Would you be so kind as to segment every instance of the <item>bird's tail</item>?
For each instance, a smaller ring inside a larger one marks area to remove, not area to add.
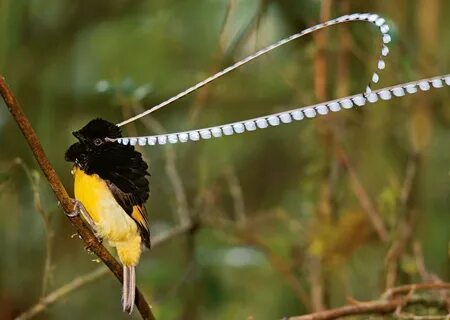
[[[123,311],[131,314],[133,309],[135,298],[135,289],[136,285],[135,276],[135,266],[129,266],[123,265],[123,291],[122,295]]]

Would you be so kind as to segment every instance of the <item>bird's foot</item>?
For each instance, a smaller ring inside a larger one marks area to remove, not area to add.
[[[83,203],[76,199],[71,199],[74,205],[74,209],[72,212],[67,214],[70,217],[74,217],[79,215],[80,214],[89,226],[92,232],[98,241],[101,243],[103,242],[103,239],[97,230],[96,224],[95,223],[84,206]]]
[[[95,230],[93,230],[93,233],[96,238],[98,242],[102,244],[103,243],[103,239],[101,235]]]
[[[70,217],[75,217],[79,215],[81,210],[81,202],[75,199],[71,199],[72,202],[74,206],[73,207],[73,211],[65,214]]]

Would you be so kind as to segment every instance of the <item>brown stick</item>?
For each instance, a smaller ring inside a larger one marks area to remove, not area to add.
[[[290,264],[282,257],[269,248],[263,241],[248,228],[243,228],[237,230],[236,235],[237,237],[247,244],[252,245],[260,249],[266,256],[273,269],[280,273],[280,274],[286,282],[292,289],[296,295],[298,299],[305,307],[308,310],[312,309],[311,301],[306,291],[299,280],[295,275]]]
[[[327,57],[325,49],[328,37],[327,31],[314,34],[313,38],[316,48],[313,58],[314,70],[314,91],[317,98],[321,101],[327,97],[327,76],[329,67],[327,61]],[[313,311],[318,311],[326,309],[326,305],[325,301],[324,292],[325,281],[321,258],[316,256],[310,256],[310,262],[309,275],[311,304]],[[329,173],[332,169],[329,166],[324,172],[325,174],[320,183],[320,194],[316,212],[316,218],[321,222],[329,220],[332,215],[332,210],[334,209],[333,192],[333,186],[332,186]],[[332,133],[328,124],[328,119],[324,119],[317,123],[320,135],[325,145],[329,146],[332,141]],[[326,21],[330,19],[332,4],[332,0],[321,1],[320,12],[320,21]]]
[[[450,283],[423,283],[421,284],[415,284],[405,285],[389,289],[386,292],[383,296],[385,298],[391,297],[400,294],[404,294],[409,292],[412,290],[416,291],[414,292],[425,290],[450,290]]]
[[[35,304],[15,318],[15,320],[26,320],[31,318],[44,311],[50,306],[71,293],[105,276],[109,271],[103,264],[102,266],[86,274],[79,276],[42,298]],[[195,226],[191,225],[182,226],[174,227],[173,229],[157,235],[152,238],[152,249],[167,242],[177,236],[190,231]]]
[[[350,305],[318,312],[306,315],[291,317],[290,316],[289,320],[323,320],[334,319],[345,316],[366,314],[375,313],[379,314],[393,312],[403,302],[403,298],[391,301],[382,301],[362,303],[355,305]]]
[[[371,314],[381,314],[393,312],[398,308],[414,301],[409,301],[408,297],[401,298],[397,297],[391,300],[385,300],[365,302],[358,303],[337,308],[327,310],[305,315],[290,317],[289,320],[325,320],[354,315]],[[450,283],[433,283],[431,284],[414,284],[397,287],[392,289],[385,294],[384,298],[386,298],[398,294],[421,290],[450,290]]]
[[[39,302],[34,305],[28,310],[16,317],[15,320],[27,320],[32,318],[46,309],[50,305],[63,298],[72,292],[76,290],[81,287],[93,282],[100,278],[106,274],[107,269],[103,266],[98,268],[92,272],[77,277],[68,283],[61,287],[55,290],[46,296],[39,300]]]
[[[358,175],[348,159],[348,158],[343,149],[338,145],[336,147],[336,156],[340,162],[348,171],[352,188],[361,206],[367,214],[370,220],[375,231],[382,242],[387,242],[389,239],[389,234],[384,223],[382,218],[380,214],[376,209],[359,179]]]
[[[4,100],[10,112],[14,118],[26,140],[38,163],[46,177],[55,195],[66,214],[73,213],[74,207],[72,201],[62,183],[48,159],[43,149],[37,136],[28,119],[25,115],[20,105],[7,85],[3,76],[0,75],[0,93]],[[122,267],[95,237],[79,216],[69,217],[70,222],[85,243],[87,249],[95,253],[112,272],[121,283],[122,281]],[[143,319],[155,320],[154,316],[148,304],[140,291],[136,288],[136,305]]]

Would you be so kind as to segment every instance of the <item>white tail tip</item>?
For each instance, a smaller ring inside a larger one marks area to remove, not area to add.
[[[122,295],[123,311],[129,314],[131,314],[133,310],[135,298],[135,266],[127,266],[123,265],[123,290]]]

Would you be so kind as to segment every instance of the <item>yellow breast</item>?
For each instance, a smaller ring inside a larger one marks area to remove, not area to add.
[[[75,166],[74,171],[74,184],[75,198],[82,203],[95,223],[99,235],[103,238],[109,241],[111,245],[117,247],[120,260],[127,265],[135,265],[140,256],[141,250],[140,245],[141,241],[135,221],[129,216],[117,202],[112,194],[105,181],[96,174],[89,175],[79,168]]]

